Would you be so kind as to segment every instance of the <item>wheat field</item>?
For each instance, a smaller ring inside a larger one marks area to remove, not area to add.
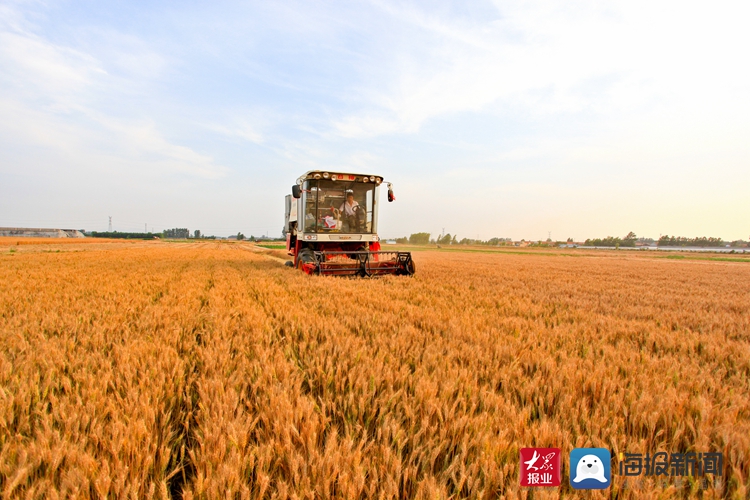
[[[560,447],[564,456],[572,447],[597,446],[619,452],[723,452],[723,488],[702,490],[695,481],[664,487],[647,481],[639,492],[625,489],[617,478],[609,490],[589,492],[586,498],[748,498],[750,470],[750,262],[669,259],[626,252],[415,252],[415,278],[349,279],[307,276],[280,263],[283,252],[265,250],[248,243],[99,242],[23,245],[0,240],[0,493],[5,498],[499,498],[573,498],[563,460],[562,487],[535,491],[519,487],[519,447]]]

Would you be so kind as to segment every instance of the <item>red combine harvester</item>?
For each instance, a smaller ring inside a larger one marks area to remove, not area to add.
[[[398,275],[413,275],[416,269],[410,252],[392,251],[382,251],[377,232],[379,193],[383,179],[379,176],[360,174],[310,171],[300,177],[292,188],[292,194],[286,196],[285,221],[284,231],[287,243],[287,252],[295,259],[286,264],[302,270],[308,274],[370,276],[393,274]],[[386,182],[388,189],[388,202],[395,201],[391,184]]]

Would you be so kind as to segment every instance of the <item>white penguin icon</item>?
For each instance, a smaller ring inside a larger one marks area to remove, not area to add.
[[[595,455],[588,454],[582,457],[577,464],[576,472],[576,476],[572,481],[577,483],[587,479],[594,479],[603,483],[608,482],[604,475],[604,466],[601,460]]]

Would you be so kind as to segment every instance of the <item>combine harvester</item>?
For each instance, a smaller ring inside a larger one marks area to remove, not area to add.
[[[300,177],[292,188],[292,194],[286,196],[284,232],[286,236],[287,251],[295,260],[286,263],[309,274],[366,276],[389,275],[413,275],[416,269],[410,252],[392,251],[381,251],[377,230],[379,193],[383,179],[377,176],[360,174],[310,171]],[[388,189],[388,202],[395,201],[391,184],[386,182]]]

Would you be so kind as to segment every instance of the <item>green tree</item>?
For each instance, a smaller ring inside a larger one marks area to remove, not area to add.
[[[409,243],[419,245],[425,245],[430,243],[430,233],[422,232],[420,233],[415,233],[410,235],[409,239]]]
[[[237,240],[244,240],[245,238],[245,236],[240,232],[238,232],[237,235]]]
[[[443,244],[447,245],[451,243],[452,239],[450,233],[449,233],[444,236],[437,239],[437,243],[439,244]]]
[[[637,235],[634,232],[630,231],[624,238],[620,244],[620,246],[627,247],[635,247],[635,243],[637,239]]]
[[[619,247],[622,241],[619,237],[614,237],[608,236],[604,238],[587,239],[584,244],[586,245],[602,247]]]

